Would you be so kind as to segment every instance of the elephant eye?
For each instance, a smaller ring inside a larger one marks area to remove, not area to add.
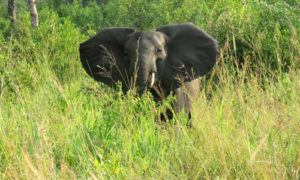
[[[156,52],[159,53],[163,52],[162,51],[162,48],[156,48]]]

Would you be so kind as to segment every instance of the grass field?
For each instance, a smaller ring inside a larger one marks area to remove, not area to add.
[[[299,179],[300,157],[300,133],[299,129],[300,111],[300,79],[299,56],[299,26],[292,21],[285,26],[278,21],[273,23],[274,31],[272,40],[267,26],[263,31],[251,31],[257,27],[250,23],[253,19],[243,16],[254,12],[235,2],[241,12],[235,12],[233,4],[226,6],[220,21],[214,25],[209,22],[218,16],[208,13],[209,21],[203,26],[220,41],[222,52],[217,64],[213,70],[202,82],[202,88],[192,115],[192,128],[183,125],[187,118],[181,113],[171,122],[164,123],[157,120],[157,116],[168,107],[174,98],[170,97],[162,105],[155,104],[150,93],[138,98],[129,93],[124,94],[117,90],[113,90],[87,76],[80,64],[78,51],[79,43],[87,39],[88,35],[83,30],[92,34],[97,30],[73,22],[75,18],[64,18],[46,8],[40,10],[40,26],[36,29],[31,29],[29,13],[20,14],[15,25],[9,25],[1,13],[0,27],[6,27],[1,30],[0,41],[0,179],[7,179],[132,179],[286,179]],[[228,22],[231,32],[223,34],[222,22]],[[239,23],[229,21],[229,17],[234,11]],[[174,17],[183,17],[179,9]],[[159,22],[149,23],[149,27],[165,22]],[[243,65],[238,68],[239,59],[243,59]],[[221,26],[217,31],[211,32],[217,25]],[[218,1],[217,7],[226,1]],[[87,8],[77,12],[84,14]],[[113,8],[112,3],[104,7]],[[248,43],[247,52],[243,47]],[[246,7],[254,5],[249,2]]]

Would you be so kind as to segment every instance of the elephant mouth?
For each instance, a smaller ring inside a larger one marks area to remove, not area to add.
[[[144,93],[145,92],[147,88],[152,88],[154,86],[156,79],[155,72],[151,72],[153,73],[150,73],[146,79],[146,81],[141,81],[145,83],[138,84],[140,83],[137,83],[138,94],[140,94],[140,95]]]

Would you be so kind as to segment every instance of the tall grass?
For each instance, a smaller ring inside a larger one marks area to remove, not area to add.
[[[225,7],[225,1],[219,1],[215,4],[207,0],[207,9],[205,29],[211,32],[221,42],[222,50],[218,63],[210,75],[203,79],[201,91],[192,115],[192,129],[185,126],[186,117],[182,114],[175,116],[176,122],[161,123],[156,117],[170,105],[172,97],[160,105],[155,104],[150,94],[138,98],[129,93],[125,94],[118,90],[114,90],[94,81],[86,75],[79,62],[78,51],[78,44],[89,37],[80,30],[87,30],[89,26],[75,24],[73,17],[61,17],[47,7],[40,11],[41,24],[37,29],[32,30],[30,26],[29,14],[19,14],[17,24],[13,27],[7,27],[1,30],[0,47],[0,177],[4,179],[33,179],[40,178],[55,179],[84,178],[103,179],[200,179],[204,178],[213,179],[299,179],[299,166],[300,72],[297,64],[299,43],[297,31],[298,26],[291,22],[286,26],[279,22],[272,27],[276,27],[274,37],[269,40],[271,30],[253,31],[259,27],[252,24],[242,25],[243,21],[250,22],[253,18],[239,15],[246,13],[247,9],[235,1]],[[168,19],[159,18],[144,25],[153,27],[161,23],[169,22]],[[265,66],[271,62],[282,62],[284,58],[291,63],[287,66],[279,63],[277,68]],[[234,4],[238,6],[235,22],[229,22]],[[169,17],[183,21],[189,20],[178,10],[178,15]],[[183,5],[173,4],[174,8],[188,6],[190,2],[184,1]],[[215,21],[214,13],[221,14],[219,21]],[[227,23],[232,31],[223,32]],[[117,4],[111,3],[101,8],[109,8]],[[242,67],[237,65],[240,59],[244,59]],[[92,27],[89,32],[96,31],[97,27]],[[135,22],[134,18],[129,20],[125,23]],[[243,43],[250,44],[247,50]],[[188,17],[196,14],[193,10]],[[262,62],[266,57],[270,62]],[[247,7],[256,4],[246,3]],[[223,12],[222,8],[231,9]],[[264,42],[271,42],[266,47]],[[143,5],[133,7],[143,8]],[[254,69],[253,62],[257,63]],[[209,10],[213,6],[215,10]]]

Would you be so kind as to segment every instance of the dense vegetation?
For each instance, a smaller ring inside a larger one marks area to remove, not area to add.
[[[78,0],[37,0],[40,25],[32,30],[30,23],[30,16],[25,1],[16,1],[17,21],[11,25],[7,13],[7,4],[5,0],[0,0],[0,179],[21,179],[44,178],[50,179],[73,178],[126,178],[193,179],[205,178],[280,179],[299,179],[299,151],[300,89],[299,0],[208,0],[204,1],[194,0],[163,1],[155,0],[132,0],[88,1],[84,5]],[[183,125],[186,118],[183,114],[176,116],[176,122],[161,123],[156,116],[167,107],[174,98],[170,97],[167,101],[159,105],[155,103],[149,94],[139,98],[109,88],[87,76],[80,64],[78,50],[79,44],[104,27],[119,26],[135,27],[142,30],[155,28],[161,25],[191,21],[206,31],[219,41],[222,48],[220,58],[215,68],[202,82],[203,87],[192,118],[193,125],[191,129]]]

